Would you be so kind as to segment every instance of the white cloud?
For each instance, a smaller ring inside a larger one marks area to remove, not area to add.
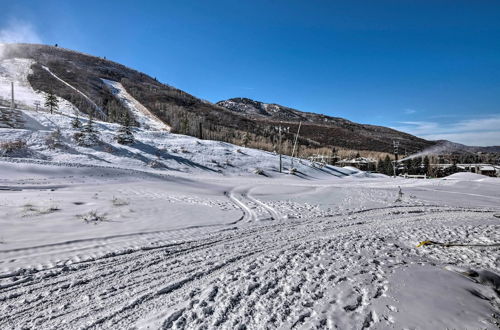
[[[28,22],[16,19],[9,19],[6,25],[2,26],[0,30],[0,43],[42,43],[41,39],[33,25]]]
[[[496,115],[480,119],[463,120],[455,122],[444,123],[421,121],[410,121],[400,122],[401,125],[393,128],[399,130],[430,140],[447,140],[473,146],[485,146],[500,145],[500,115]]]
[[[404,113],[407,114],[412,114],[416,113],[416,110],[407,108],[408,109],[404,109]]]

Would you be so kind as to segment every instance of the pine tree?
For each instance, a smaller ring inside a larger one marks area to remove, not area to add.
[[[189,122],[187,116],[184,116],[182,120],[181,121],[181,134],[187,135],[188,133],[188,126]]]
[[[121,128],[119,129],[119,133],[116,138],[117,142],[121,144],[130,144],[134,143],[134,138],[130,124],[131,120],[128,111],[124,114],[123,118],[123,122]]]
[[[50,108],[50,113],[52,114],[54,109],[57,110],[58,108],[58,102],[57,98],[53,92],[54,91],[51,91],[46,95],[45,100],[45,106]]]
[[[384,159],[379,158],[377,162],[376,168],[377,172],[382,173],[384,173],[385,165],[384,161],[382,160]]]
[[[80,129],[82,126],[82,124],[79,118],[79,116],[77,113],[76,116],[72,121],[71,124],[73,128],[78,129]]]
[[[246,148],[247,146],[250,141],[250,137],[248,132],[246,132],[243,134],[242,141],[243,144]]]
[[[393,175],[393,165],[391,160],[389,156],[387,154],[384,160],[385,168],[384,174],[389,175]]]
[[[424,173],[428,175],[430,175],[430,160],[428,156],[425,156],[423,160],[424,168]]]
[[[55,131],[54,131],[47,137],[45,141],[47,146],[51,149],[53,149],[63,147],[62,138],[63,138],[62,135],[61,131],[59,127],[57,127]]]
[[[88,147],[96,145],[100,143],[99,136],[99,132],[94,128],[93,117],[90,113],[89,118],[89,119],[86,124],[82,127],[81,131],[78,132],[74,134],[74,138],[77,143],[77,144]]]

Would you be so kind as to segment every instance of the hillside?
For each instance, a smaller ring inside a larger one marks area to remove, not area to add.
[[[74,136],[79,130],[72,127],[72,122],[76,117],[72,112],[72,108],[62,107],[57,113],[51,114],[44,111],[16,110],[12,116],[16,125],[9,126],[0,116],[0,160],[17,163],[30,163],[60,166],[71,166],[97,168],[125,168],[129,170],[159,174],[172,173],[182,176],[196,174],[223,176],[259,176],[271,178],[279,175],[279,160],[275,153],[238,146],[218,141],[202,140],[189,136],[174,134],[165,130],[155,129],[133,128],[135,143],[128,145],[120,144],[115,140],[121,125],[102,121],[93,121],[100,142],[90,146],[81,145],[76,142]],[[319,177],[342,177],[352,175],[356,176],[356,171],[328,165],[324,167],[315,167],[312,163],[300,160],[294,163],[298,177],[310,178]],[[291,157],[283,156],[283,168],[286,172],[291,167]],[[23,140],[26,144],[10,150],[5,144],[14,142]],[[85,126],[89,119],[85,114],[78,118]],[[10,114],[10,110],[0,107],[2,113]],[[144,122],[141,115],[139,121]],[[54,135],[59,130],[58,137]]]
[[[33,50],[31,57],[21,57],[17,48],[0,61],[0,93],[6,106],[11,81],[15,81],[16,109],[0,106],[0,329],[264,329],[374,329],[441,328],[498,329],[498,263],[500,180],[467,172],[440,179],[406,179],[323,164],[206,138],[236,139],[247,131],[230,125],[269,128],[282,120],[265,118],[209,104],[146,76],[111,62],[62,49],[27,47]],[[317,124],[315,114],[291,113],[303,117],[305,133],[323,129],[338,132],[341,126],[357,127],[355,123],[333,118],[329,124]],[[60,104],[53,112],[36,106],[53,89]],[[204,139],[175,133],[180,130],[194,135],[202,122]],[[124,144],[119,143],[118,137],[126,131],[134,136]],[[297,117],[285,122],[291,129],[297,126]],[[265,136],[251,135],[265,146]],[[133,128],[127,124],[127,117],[133,118]],[[378,128],[382,133],[403,134]],[[281,157],[284,171],[279,171]]]
[[[426,148],[435,144],[435,141],[429,141],[386,127],[356,123],[342,118],[301,111],[277,104],[270,104],[245,98],[233,98],[215,103],[219,105],[253,120],[266,121],[275,125],[282,123],[287,127],[293,127],[294,131],[298,122],[302,122],[301,134],[307,137],[319,142],[323,145],[344,147],[361,150],[368,150],[392,152],[392,148],[393,140],[399,140],[402,148],[406,148],[409,152],[415,152]]]
[[[246,144],[250,146],[272,151],[276,148],[278,122],[283,121],[288,129],[284,134],[284,153],[291,153],[291,143],[299,121],[304,121],[301,131],[300,144],[310,150],[337,147],[359,150],[369,150],[387,152],[392,151],[392,140],[399,139],[401,147],[411,151],[419,151],[435,143],[384,127],[357,124],[344,119],[302,112],[277,105],[267,105],[268,114],[276,110],[273,115],[261,114],[262,103],[244,99],[233,99],[215,104],[209,103],[171,86],[161,83],[152,77],[109,60],[65,49],[44,45],[22,44],[9,44],[3,46],[0,72],[3,77],[3,88],[0,96],[5,106],[10,96],[9,78],[19,82],[25,79],[34,90],[46,93],[52,91],[63,100],[68,102],[83,113],[92,113],[99,119],[110,122],[119,121],[125,111],[130,111],[128,107],[117,94],[117,89],[132,96],[151,116],[160,120],[174,132],[238,144]],[[34,108],[33,99],[27,98],[24,107]],[[10,77],[4,73],[10,69],[17,73],[17,77]],[[249,111],[236,111],[242,105],[248,106]]]

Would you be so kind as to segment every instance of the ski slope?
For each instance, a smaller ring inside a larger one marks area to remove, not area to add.
[[[163,130],[170,131],[171,128],[160,120],[151,112],[138,101],[129,94],[126,90],[121,83],[114,81],[103,79],[102,80],[108,87],[117,98],[131,111],[134,116],[134,119],[138,122],[140,126],[146,129],[155,130]]]
[[[18,107],[34,109],[35,107],[35,102],[39,102],[42,107],[45,102],[45,93],[39,91],[35,91],[31,86],[28,80],[28,75],[31,74],[31,67],[35,62],[30,59],[19,58],[9,59],[0,59],[0,98],[5,104],[10,106],[11,98],[11,82],[14,82],[14,88],[15,102]],[[60,109],[64,109],[71,113],[73,113],[76,109],[70,102],[59,97],[58,98]]]
[[[498,329],[500,322],[500,179],[467,174],[453,175],[443,179],[425,180],[394,178],[329,165],[321,167],[304,160],[295,160],[296,175],[280,173],[278,154],[174,134],[148,123],[154,119],[139,111],[132,112],[145,125],[133,129],[137,143],[125,146],[114,141],[120,125],[96,121],[102,145],[87,148],[74,144],[71,105],[64,105],[58,114],[22,109],[23,129],[0,128],[0,142],[24,140],[28,146],[14,157],[0,157],[0,329],[435,329]],[[29,66],[29,62],[2,62],[3,78]],[[45,140],[58,128],[62,131],[62,147],[50,148]],[[116,83],[108,82],[127,105],[139,109]],[[427,240],[444,243],[455,243],[460,246],[428,245],[416,248],[419,242]],[[24,103],[37,95],[27,84]],[[286,171],[291,163],[290,157],[283,158]]]

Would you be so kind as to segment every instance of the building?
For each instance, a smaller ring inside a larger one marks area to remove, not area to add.
[[[369,158],[361,157],[357,157],[359,158],[348,159],[344,159],[337,162],[336,165],[341,167],[350,166],[365,171],[374,171],[376,168],[376,160]]]
[[[500,165],[496,165],[481,163],[464,163],[462,164],[456,164],[456,171],[461,172],[469,172],[483,175],[493,177],[500,177]],[[454,164],[431,164],[431,166],[439,169],[443,172],[447,172],[447,170],[452,168]]]

